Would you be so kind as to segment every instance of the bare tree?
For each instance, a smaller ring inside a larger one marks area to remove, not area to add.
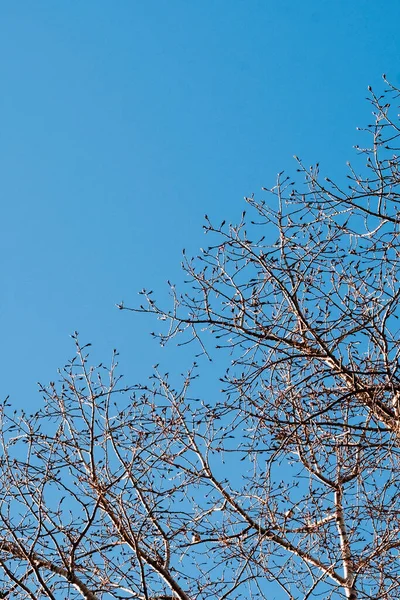
[[[346,187],[320,177],[318,165],[309,169],[297,158],[305,183],[303,190],[281,173],[267,201],[247,198],[253,216],[247,232],[244,215],[238,226],[213,226],[208,217],[205,229],[212,243],[196,260],[183,259],[189,281],[182,295],[171,285],[172,309],[160,308],[149,291],[141,308],[119,308],[153,314],[166,323],[168,329],[157,335],[163,344],[179,335],[180,344],[199,343],[201,353],[227,355],[231,364],[222,379],[224,389],[202,399],[195,364],[179,384],[157,370],[150,384],[125,387],[116,373],[115,356],[110,369],[89,366],[87,351],[76,339],[77,357],[60,372],[60,381],[43,389],[45,408],[33,416],[12,414],[4,404],[1,433],[2,451],[0,566],[2,598],[136,598],[141,600],[260,599],[397,599],[400,595],[400,476],[399,273],[400,179],[398,151],[399,125],[391,116],[389,101],[397,101],[400,92],[386,81],[387,89],[381,97],[369,92],[376,122],[365,130],[366,147],[356,147],[367,166],[360,169],[350,165]]]

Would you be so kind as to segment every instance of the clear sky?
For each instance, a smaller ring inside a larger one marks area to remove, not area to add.
[[[294,153],[309,163],[320,161],[324,174],[341,177],[357,139],[356,126],[368,123],[367,85],[379,88],[384,71],[392,82],[400,85],[400,1],[286,0],[87,0],[83,2],[62,0],[4,0],[0,5],[0,73],[1,299],[0,324],[1,398],[9,393],[16,407],[40,405],[35,382],[56,379],[56,369],[75,353],[69,334],[78,329],[83,342],[93,342],[97,358],[106,361],[114,346],[121,350],[123,369],[130,383],[143,379],[154,363],[168,359],[147,334],[157,326],[150,320],[116,310],[115,302],[137,303],[139,289],[150,286],[164,296],[166,280],[180,281],[181,248],[194,253],[203,243],[203,214],[235,221],[243,208],[243,197],[273,184],[278,170],[295,171]]]

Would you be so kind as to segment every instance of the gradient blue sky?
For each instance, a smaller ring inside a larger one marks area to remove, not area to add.
[[[0,358],[2,369],[0,397],[10,394],[15,406],[39,406],[36,381],[47,382],[75,351],[68,334],[78,329],[83,341],[94,343],[96,358],[106,361],[115,346],[121,351],[124,372],[131,383],[144,378],[154,363],[168,359],[147,334],[156,326],[152,321],[115,310],[115,302],[137,303],[137,290],[150,286],[164,296],[167,278],[180,281],[181,248],[194,253],[203,243],[203,214],[235,221],[243,208],[243,197],[273,184],[277,170],[295,171],[294,153],[310,164],[319,160],[326,175],[341,177],[357,140],[356,126],[367,124],[370,109],[365,99],[368,84],[379,89],[384,71],[394,83],[400,84],[399,41],[400,1],[357,1],[185,0],[86,0],[82,2],[62,0],[4,0],[0,6],[0,73],[1,265]],[[182,368],[190,363],[185,353]]]

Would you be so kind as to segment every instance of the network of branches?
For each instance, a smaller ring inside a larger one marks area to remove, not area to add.
[[[60,373],[58,381],[42,388],[44,407],[33,415],[13,413],[7,401],[2,406],[1,426],[0,549],[0,596],[6,598],[181,600],[304,599],[393,600],[400,596],[400,407],[399,338],[400,198],[399,123],[395,114],[400,91],[385,80],[386,89],[381,96],[369,90],[375,123],[362,130],[355,165],[351,163],[343,186],[320,176],[318,164],[308,169],[299,158],[296,182],[281,173],[274,188],[263,191],[263,199],[247,198],[249,209],[237,225],[214,225],[207,216],[205,228],[210,244],[195,259],[183,258],[187,281],[182,292],[170,285],[171,305],[163,308],[146,290],[141,307],[118,306],[123,310],[155,315],[162,323],[156,336],[163,345],[174,340],[189,349],[229,365],[214,393],[202,398],[201,371],[196,365],[180,380],[156,370],[150,383],[130,386],[119,377],[115,354],[111,366],[90,366],[89,350],[73,335],[78,354]]]

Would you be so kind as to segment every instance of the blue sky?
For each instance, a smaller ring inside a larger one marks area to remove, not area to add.
[[[161,351],[147,334],[157,326],[149,319],[117,311],[115,302],[137,303],[139,289],[150,286],[163,298],[167,279],[180,282],[181,248],[193,253],[203,244],[203,214],[235,222],[243,208],[243,197],[273,184],[278,170],[295,171],[294,153],[309,163],[320,161],[324,174],[343,178],[346,160],[353,156],[352,145],[358,142],[355,127],[368,123],[367,85],[379,88],[384,71],[392,82],[400,85],[399,42],[400,2],[388,0],[383,11],[379,2],[218,0],[212,1],[144,0],[68,2],[11,0],[0,3],[0,108],[1,264],[0,357],[2,368],[0,396],[10,395],[16,407],[40,406],[36,383],[56,378],[56,369],[75,353],[69,334],[78,329],[84,342],[93,342],[95,357],[106,361],[114,347],[120,349],[122,366],[130,384],[143,379],[156,361],[168,361],[168,350]],[[181,371],[191,360],[183,353]]]

